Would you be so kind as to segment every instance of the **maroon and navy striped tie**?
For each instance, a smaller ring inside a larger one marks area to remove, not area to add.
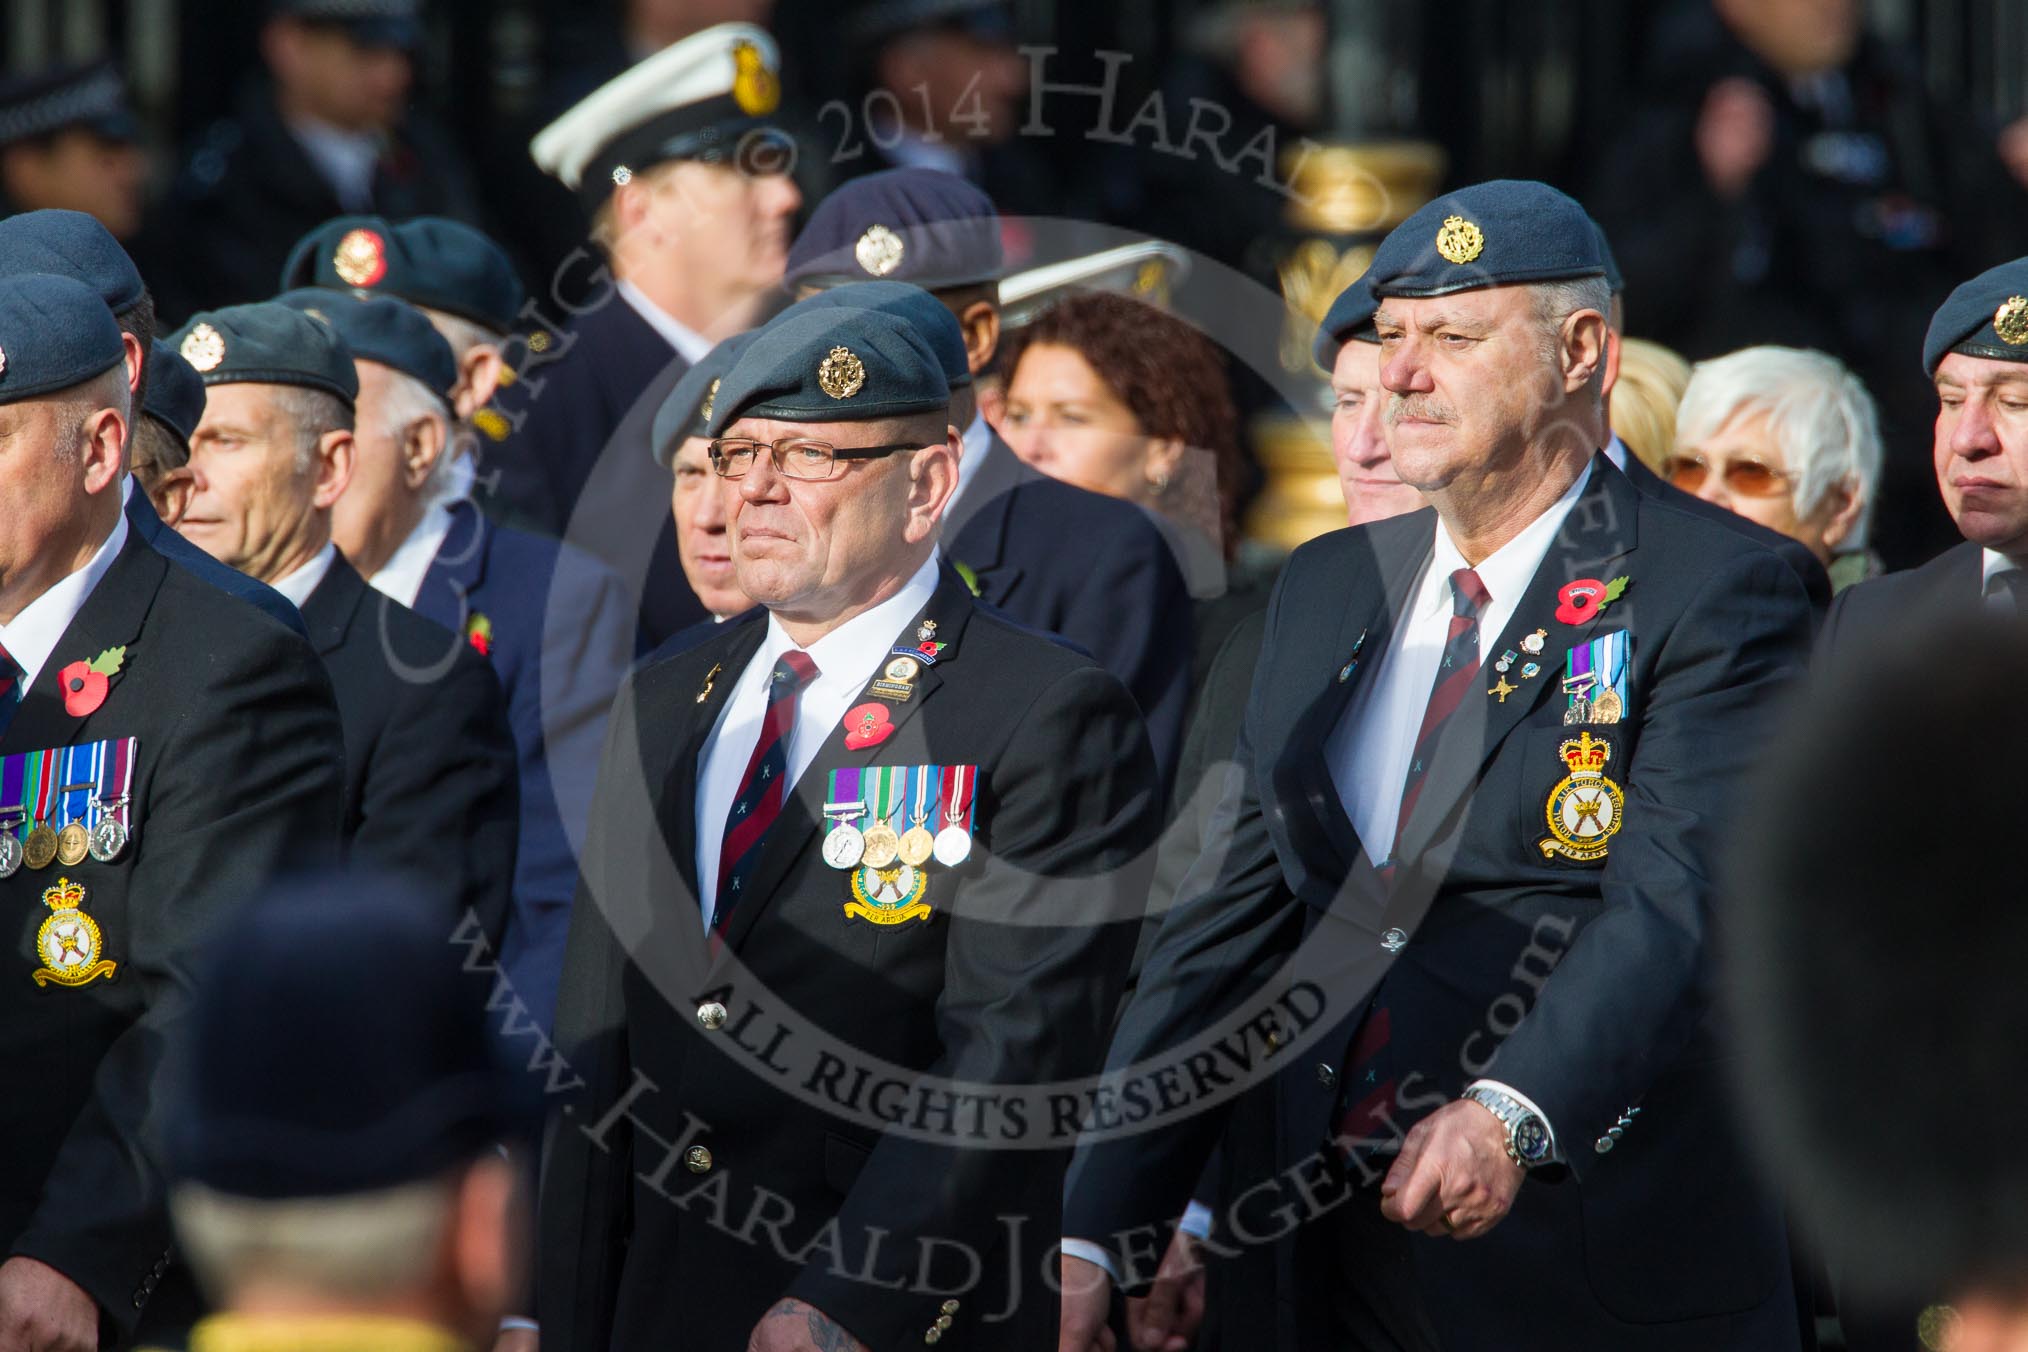
[[[1398,854],[1401,834],[1420,795],[1444,725],[1476,683],[1480,666],[1479,619],[1491,599],[1475,571],[1465,567],[1449,575],[1454,604],[1445,647],[1407,769],[1391,858],[1380,869],[1383,880],[1391,882],[1399,863]],[[1389,1125],[1396,1084],[1393,1078],[1380,1079],[1379,1066],[1391,1037],[1391,1016],[1386,1005],[1376,1003],[1369,1011],[1347,1053],[1337,1129],[1341,1147],[1349,1153],[1358,1153],[1352,1143],[1381,1140],[1380,1132]]]
[[[765,834],[779,816],[784,799],[787,744],[796,720],[797,696],[819,672],[807,653],[793,648],[777,660],[770,677],[765,717],[742,780],[729,811],[720,855],[712,929],[722,934],[761,852]]]
[[[1464,567],[1450,574],[1454,613],[1450,621],[1446,643],[1427,706],[1420,725],[1405,780],[1390,859],[1397,863],[1400,837],[1425,784],[1443,726],[1477,682],[1480,664],[1479,619],[1491,599],[1475,571]]]

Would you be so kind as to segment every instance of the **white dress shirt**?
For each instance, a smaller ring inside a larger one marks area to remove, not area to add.
[[[958,506],[966,491],[968,485],[974,482],[980,467],[993,451],[993,435],[982,412],[975,412],[972,420],[963,433],[957,486],[946,506],[943,521],[958,520]]]
[[[2009,574],[2021,566],[1997,549],[1980,549],[1979,554],[1979,594],[1986,597],[1994,586],[1994,579],[2003,574]]]
[[[623,279],[616,284],[619,295],[644,319],[690,364],[695,364],[711,351],[715,343],[682,323],[660,307],[632,282]]]
[[[1617,433],[1613,432],[1603,450],[1607,457],[1617,469],[1625,470],[1630,449]]]
[[[384,144],[376,134],[347,131],[318,121],[302,119],[289,123],[289,130],[340,203],[349,212],[359,213],[372,210],[373,179]]]
[[[300,610],[328,573],[336,557],[335,545],[327,541],[326,545],[301,566],[268,585],[285,597]]]
[[[435,559],[452,525],[449,500],[430,505],[416,526],[381,567],[367,580],[375,589],[404,606],[413,608],[429,568]]]
[[[83,566],[56,582],[30,603],[8,624],[0,625],[0,642],[21,672],[19,689],[24,693],[33,688],[40,671],[46,665],[59,641],[126,543],[130,529],[123,511],[109,534]],[[96,658],[96,653],[67,654],[67,660]]]
[[[805,649],[819,673],[797,696],[796,720],[789,737],[781,792],[787,795],[870,680],[884,667],[892,649],[904,638],[903,627],[927,604],[936,588],[939,556],[935,550],[894,596],[839,626]],[[700,750],[695,824],[697,873],[702,922],[708,930],[715,910],[717,875],[725,825],[766,715],[768,679],[778,659],[796,645],[771,613],[762,645],[739,675],[708,739]]]
[[[1326,754],[1331,776],[1361,841],[1376,862],[1388,858],[1414,743],[1431,694],[1453,612],[1450,574],[1467,565],[1447,532],[1438,525],[1431,556],[1409,594],[1408,607],[1373,676],[1359,688],[1327,740]],[[1591,470],[1588,464],[1566,493],[1512,539],[1475,567],[1489,598],[1479,622],[1480,659],[1486,661],[1567,516],[1588,483]],[[1540,679],[1555,680],[1555,672],[1546,672]]]

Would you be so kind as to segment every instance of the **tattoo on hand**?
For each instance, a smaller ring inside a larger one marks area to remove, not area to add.
[[[820,1352],[855,1352],[863,1347],[852,1335],[821,1311],[799,1300],[786,1297],[769,1310],[767,1317],[788,1319],[803,1318],[809,1341]]]

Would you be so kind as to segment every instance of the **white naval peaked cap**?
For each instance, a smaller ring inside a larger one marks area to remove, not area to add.
[[[756,25],[731,21],[696,33],[642,60],[598,88],[541,130],[529,144],[535,164],[595,205],[633,173],[666,160],[696,158],[731,162],[742,134],[763,125],[780,103],[779,50],[771,34]]]

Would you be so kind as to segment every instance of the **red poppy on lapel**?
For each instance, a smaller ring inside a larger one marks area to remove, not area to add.
[[[97,710],[102,704],[108,692],[111,677],[119,672],[124,661],[125,647],[120,646],[106,650],[93,659],[71,662],[59,671],[59,682],[66,712],[71,716],[82,718]]]
[[[475,612],[468,617],[465,627],[465,633],[469,643],[480,655],[489,657],[493,643],[493,629],[490,619],[482,613]]]
[[[1630,581],[1628,577],[1620,576],[1608,583],[1595,578],[1574,579],[1559,589],[1555,619],[1564,624],[1581,625],[1589,622],[1608,605],[1620,598]]]
[[[849,709],[843,721],[846,730],[845,745],[847,749],[856,750],[877,745],[886,739],[894,730],[888,709],[884,704],[868,702]]]

